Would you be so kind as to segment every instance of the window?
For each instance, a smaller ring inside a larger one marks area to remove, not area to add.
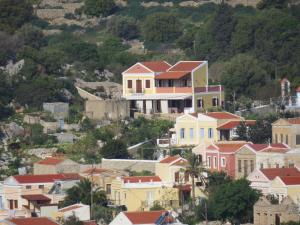
[[[180,130],[180,138],[183,139],[185,138],[185,130],[186,129],[182,128]]]
[[[26,185],[26,189],[31,189],[31,185]]]
[[[286,139],[285,143],[288,144],[289,139],[288,141],[288,135],[286,135]]]
[[[244,176],[247,176],[248,174],[248,160],[244,160]]]
[[[208,138],[212,139],[214,135],[213,133],[213,129],[211,128],[209,128],[208,131]]]
[[[294,168],[294,163],[289,163],[289,168]]]
[[[38,188],[40,189],[44,189],[44,185],[39,185]]]
[[[254,168],[254,160],[250,160],[250,172],[253,172]]]
[[[16,210],[18,207],[18,200],[14,200],[14,206]]]
[[[146,88],[150,88],[150,80],[146,80]]]
[[[276,168],[279,168],[279,164],[277,162],[276,164]]]
[[[194,129],[192,128],[190,128],[190,139],[193,139],[194,137]]]
[[[222,167],[226,167],[226,161],[225,157],[222,157],[221,160],[221,165]]]
[[[242,172],[241,165],[241,160],[238,160],[238,172]]]
[[[175,177],[175,182],[179,182],[179,171],[177,173],[176,171],[174,175]]]
[[[127,80],[127,86],[130,90],[132,87],[132,80]]]
[[[185,171],[184,175],[185,177],[185,182],[189,182],[189,172]]]
[[[280,143],[283,143],[283,134],[280,134],[280,140],[281,138]]]
[[[201,98],[197,100],[197,104],[198,108],[203,108],[203,99]]]
[[[215,168],[217,168],[217,157],[213,157],[214,167]]]
[[[207,165],[210,169],[211,165],[211,157],[209,155],[207,158]]]
[[[296,145],[300,145],[300,135],[296,135]]]
[[[200,138],[203,139],[205,135],[204,130],[204,128],[200,128]]]
[[[212,100],[212,106],[215,107],[219,105],[219,99],[217,97],[213,97]]]
[[[111,194],[111,184],[106,184],[106,192],[107,194]]]
[[[260,165],[260,169],[263,169],[264,167],[262,162]]]
[[[275,134],[275,143],[278,143],[278,136],[279,135]]]

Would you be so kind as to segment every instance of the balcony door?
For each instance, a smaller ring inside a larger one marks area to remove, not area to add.
[[[142,81],[140,80],[136,80],[136,93],[142,93]]]

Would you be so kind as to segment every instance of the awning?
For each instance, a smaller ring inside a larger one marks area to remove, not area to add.
[[[50,201],[52,200],[44,195],[40,194],[33,194],[31,195],[21,195],[21,197],[29,201]]]
[[[187,71],[166,71],[168,72],[164,72],[157,75],[155,77],[156,80],[176,80],[181,78],[191,73]]]

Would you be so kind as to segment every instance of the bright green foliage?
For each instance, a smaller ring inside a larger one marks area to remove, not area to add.
[[[99,17],[100,16],[107,16],[111,14],[114,10],[116,6],[115,5],[114,1],[108,0],[85,0],[84,11],[87,15]]]
[[[16,29],[20,27],[25,23],[31,20],[33,16],[33,9],[30,3],[26,0],[0,0],[0,29],[1,31],[5,31],[11,33],[15,31]]]
[[[143,29],[143,33],[146,41],[153,42],[170,42],[175,40],[176,38],[180,36],[181,32],[181,25],[178,18],[176,14],[170,13],[155,13],[146,17],[142,27]]]
[[[150,207],[150,211],[154,211],[165,210],[161,205],[158,204],[160,203],[155,202],[151,208]]]
[[[280,224],[283,225],[300,225],[300,224],[299,220],[298,222],[294,221],[289,221],[291,222],[285,222]]]
[[[101,221],[103,225],[104,224],[109,224],[113,219],[113,215],[114,209],[107,207],[106,207],[99,205],[95,205],[97,204],[93,205],[93,219],[97,221]]]

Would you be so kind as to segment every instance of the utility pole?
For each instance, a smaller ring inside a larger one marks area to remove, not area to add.
[[[92,161],[92,165],[91,180],[91,193],[90,191],[91,199],[91,205],[90,212],[91,220],[93,217],[93,178],[94,168],[94,164]]]

